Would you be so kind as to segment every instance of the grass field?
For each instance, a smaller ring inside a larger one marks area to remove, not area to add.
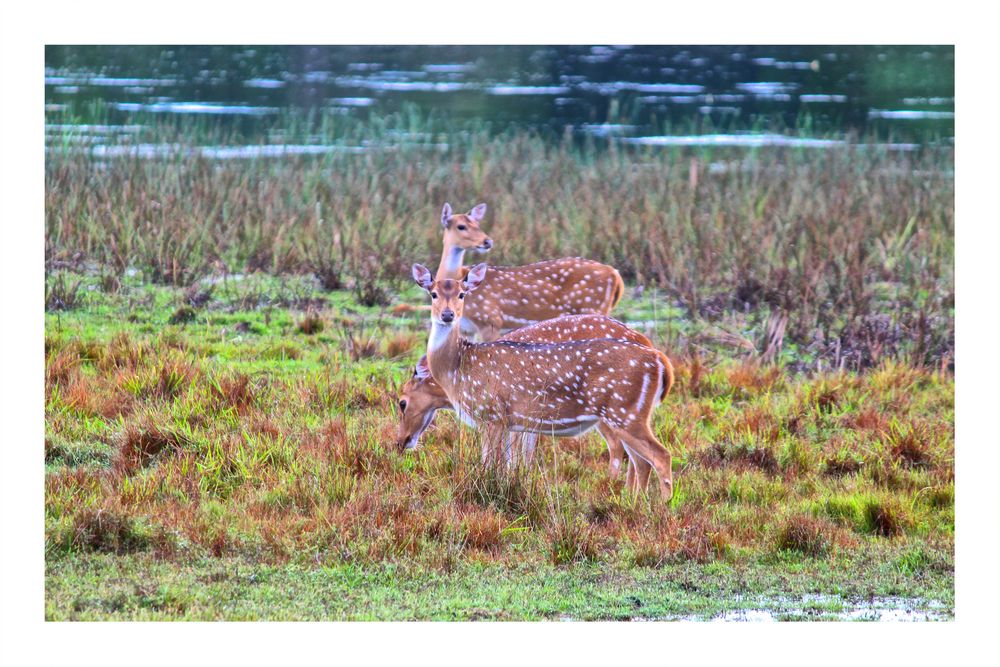
[[[313,159],[243,160],[96,158],[69,138],[49,153],[46,168],[46,616],[50,619],[559,619],[708,618],[755,612],[778,618],[883,618],[885,612],[950,619],[954,612],[954,328],[952,152],[940,147],[905,154],[869,147],[830,150],[696,151],[607,150],[471,128],[446,132],[429,121],[395,115],[362,128],[324,120],[317,130],[325,141],[369,147]],[[655,431],[674,457],[675,499],[633,498],[607,473],[607,454],[598,436],[540,442],[538,466],[509,472],[480,464],[478,435],[441,412],[418,452],[395,452],[396,392],[426,345],[426,313],[395,314],[395,303],[422,303],[424,294],[406,280],[410,262],[433,262],[440,251],[436,215],[445,199],[463,208],[484,199],[491,207],[483,226],[498,244],[489,261],[515,263],[573,253],[618,265],[629,287],[614,315],[646,333],[676,363],[677,387],[655,414]],[[218,137],[162,127],[159,135],[204,143]],[[385,151],[377,147],[402,133],[418,139]]]
[[[950,374],[886,361],[866,373],[826,372],[794,376],[738,352],[707,367],[699,357],[677,357],[678,389],[656,413],[656,432],[673,453],[677,493],[672,503],[631,498],[607,475],[607,454],[597,435],[542,444],[538,468],[508,473],[480,465],[477,435],[442,413],[418,453],[395,452],[395,393],[424,346],[423,316],[393,317],[391,309],[357,306],[348,292],[327,293],[310,280],[253,276],[185,290],[128,280],[111,295],[100,290],[100,275],[78,275],[80,306],[47,314],[46,469],[47,615],[52,618],[596,618],[709,616],[740,608],[771,609],[780,617],[832,614],[875,597],[901,597],[907,605],[948,615],[953,604],[954,484],[953,380]],[[629,321],[649,321],[652,296],[626,298],[618,315]]]

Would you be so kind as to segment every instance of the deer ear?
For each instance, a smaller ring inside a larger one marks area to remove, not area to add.
[[[485,215],[487,209],[487,205],[485,203],[481,203],[476,206],[469,212],[468,217],[478,222],[482,220]]]
[[[448,221],[452,214],[452,209],[449,203],[446,202],[443,207],[441,215],[441,224],[443,228],[448,229]]]
[[[415,375],[417,378],[422,380],[431,377],[428,360],[426,355],[423,355],[417,363],[415,369]]]
[[[480,263],[473,267],[468,273],[464,281],[465,287],[467,291],[471,291],[477,288],[481,284],[485,277],[488,268],[486,263]]]
[[[433,278],[429,270],[425,267],[419,264],[414,264],[412,268],[412,274],[415,281],[419,285],[424,289],[430,291],[433,282]]]

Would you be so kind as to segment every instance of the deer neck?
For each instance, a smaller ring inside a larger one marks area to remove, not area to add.
[[[432,320],[431,330],[428,341],[427,352],[428,364],[432,376],[445,392],[450,399],[455,392],[457,373],[460,366],[462,342],[460,338],[460,320],[455,322],[449,327]]]
[[[465,250],[459,246],[446,244],[443,250],[441,259],[437,273],[435,277],[438,281],[446,279],[459,280],[462,278],[461,271],[464,261]]]

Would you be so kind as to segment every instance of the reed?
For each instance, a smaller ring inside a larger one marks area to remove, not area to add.
[[[440,252],[436,214],[443,202],[488,201],[491,211],[484,225],[498,242],[490,262],[516,264],[573,254],[616,265],[627,282],[657,288],[693,316],[713,320],[728,312],[767,309],[782,326],[761,336],[763,349],[772,356],[783,343],[828,346],[830,355],[860,366],[872,365],[901,338],[915,339],[911,362],[931,363],[953,348],[954,262],[953,148],[937,145],[910,152],[891,151],[870,143],[836,148],[684,149],[596,145],[567,136],[555,141],[528,131],[491,132],[484,125],[450,125],[410,109],[367,120],[317,116],[282,118],[284,141],[307,140],[339,148],[323,155],[220,160],[194,154],[148,159],[135,156],[99,157],[69,142],[51,147],[46,164],[46,249],[49,268],[95,262],[116,276],[133,267],[149,281],[183,286],[217,271],[315,274],[327,288],[351,287],[362,304],[385,304],[413,261],[431,261]],[[233,139],[210,126],[160,122],[147,126],[142,141],[174,141],[186,149]],[[867,342],[863,349],[837,342],[843,338]]]

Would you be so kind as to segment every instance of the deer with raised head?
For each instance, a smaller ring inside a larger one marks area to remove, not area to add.
[[[624,294],[624,284],[618,272],[611,266],[580,258],[562,258],[521,266],[490,266],[480,289],[468,296],[463,323],[466,333],[478,333],[481,340],[488,342],[497,339],[502,332],[565,315],[580,314],[609,314]],[[441,215],[441,223],[444,233],[442,256],[435,278],[439,280],[462,280],[469,270],[463,267],[465,251],[488,252],[494,244],[480,226],[487,207],[483,202],[464,214],[454,214],[450,205],[445,202]]]
[[[430,425],[437,410],[444,409],[451,410],[452,406],[443,388],[431,376],[426,355],[418,361],[413,374],[402,387],[399,398],[400,419],[398,427],[397,446],[401,449],[412,449],[418,447],[420,437]],[[498,340],[547,343],[600,338],[611,338],[632,342],[652,348],[652,343],[647,337],[615,319],[600,315],[576,315],[557,318],[518,329]],[[609,474],[615,478],[620,470],[625,452],[620,442],[600,423],[596,426],[609,448]],[[510,457],[519,456],[526,463],[531,463],[537,434],[521,433],[519,438],[513,439],[508,446]],[[626,486],[630,489],[645,488],[649,473],[649,465],[641,461],[632,461],[628,470]],[[667,367],[667,385],[662,394],[668,393],[673,381],[673,372],[668,360]]]
[[[452,279],[436,280],[428,269],[418,264],[413,267],[414,280],[431,295],[431,330],[427,348],[428,368],[461,420],[473,426],[484,425],[486,443],[499,441],[488,433],[500,429],[556,436],[577,436],[600,424],[610,437],[620,442],[631,460],[647,462],[657,472],[663,497],[669,499],[672,494],[671,456],[649,428],[652,409],[662,401],[673,377],[669,361],[662,352],[636,343],[607,338],[550,343],[538,343],[507,340],[476,344],[460,338],[460,327],[466,298],[483,283],[488,269],[484,263],[473,267],[462,281]],[[495,457],[497,452],[484,451],[484,456]]]

